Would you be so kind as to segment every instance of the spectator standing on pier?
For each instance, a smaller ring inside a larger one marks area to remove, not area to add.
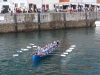
[[[82,5],[81,9],[83,13],[84,11],[84,7]]]
[[[57,8],[55,7],[54,6],[54,11],[57,12]]]
[[[42,11],[43,13],[45,9],[43,8],[45,7],[42,7]]]
[[[35,8],[35,12],[38,12],[38,10],[39,9]]]
[[[46,13],[48,11],[48,7],[46,7]]]
[[[5,14],[4,13],[4,9],[6,8],[2,7],[1,9],[1,13]]]
[[[19,12],[18,8],[15,9],[16,13],[18,13]]]
[[[11,13],[11,8],[8,8],[8,12]]]
[[[8,11],[11,16],[13,15],[13,9],[12,8],[8,8]]]

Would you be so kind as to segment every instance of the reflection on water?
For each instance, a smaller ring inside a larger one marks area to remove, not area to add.
[[[38,70],[36,71],[42,71],[42,67],[41,66],[42,62],[40,61],[33,61],[32,64],[31,68],[36,69]]]

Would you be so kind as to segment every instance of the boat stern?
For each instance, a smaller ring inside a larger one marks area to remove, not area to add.
[[[40,56],[33,54],[32,57],[34,61],[40,60],[42,58]]]

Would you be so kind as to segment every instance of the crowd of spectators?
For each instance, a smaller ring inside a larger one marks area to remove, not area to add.
[[[100,11],[100,7],[86,7],[80,6],[82,7],[76,7],[76,9],[72,9],[74,8],[70,6],[65,9],[62,9],[54,8],[54,11],[57,12],[78,12],[91,11]]]
[[[83,6],[79,7],[76,7],[76,9],[72,9],[74,8],[70,6],[65,9],[59,9],[55,7],[53,11],[56,12],[71,12],[69,13],[74,12],[78,12],[91,11],[100,11],[100,7],[81,7]],[[38,13],[45,12],[49,12],[49,9],[47,8],[41,7],[43,8],[34,8],[36,9],[32,8],[28,8],[30,9],[24,8],[18,7],[20,8],[13,8],[15,9],[9,8],[8,9],[8,13],[32,13],[36,12],[34,13],[40,12]],[[4,15],[5,12],[3,7],[1,10],[1,14],[2,12]]]
[[[35,13],[40,12],[38,13],[44,12],[48,12],[49,11],[48,8],[44,9],[44,7],[40,8],[34,8],[36,9],[32,8],[27,9],[29,8],[24,8],[18,7],[20,8],[13,8],[15,9],[9,8],[8,9],[8,13],[17,13],[15,14],[20,13],[32,13],[37,12]],[[5,8],[1,8],[1,13],[4,14],[5,12]],[[6,11],[6,13],[7,13],[7,12]]]

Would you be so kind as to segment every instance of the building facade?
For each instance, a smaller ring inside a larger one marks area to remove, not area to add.
[[[83,8],[88,7],[93,7],[100,6],[100,0],[59,0],[59,3],[55,3],[56,8],[61,9],[66,9],[70,6],[74,7],[73,8],[73,9],[77,9],[78,6],[82,6]]]
[[[14,11],[14,8],[19,8],[20,7],[24,8],[27,7],[27,0],[0,0],[0,10],[1,12],[3,8],[4,10],[4,12],[7,13],[8,12],[8,8],[12,8],[10,9]]]
[[[59,2],[70,2],[70,0],[59,0]]]
[[[5,12],[8,12],[8,9],[10,4],[10,0],[6,1],[8,0],[0,0],[0,13],[4,7],[5,8]]]
[[[59,3],[59,0],[52,0],[54,1],[50,0],[28,0],[28,3],[29,7],[28,5],[29,8],[33,7],[35,9],[36,8],[40,8],[44,7],[45,9],[48,8],[49,10],[53,10],[54,9],[54,5],[55,3]]]
[[[100,2],[100,0],[97,0],[98,5]]]
[[[0,0],[0,11],[1,11],[3,7],[6,13],[7,11],[8,13],[8,8],[12,8],[13,12],[14,10],[14,8],[21,8],[19,7],[24,8],[31,9],[32,7],[35,11],[36,8],[40,8],[40,9],[44,8],[45,9],[54,10],[54,8],[56,8],[62,10],[68,8],[70,6],[74,7],[72,8],[75,9],[80,5],[84,7],[89,7],[94,6],[92,7],[99,6],[100,6],[100,0],[52,0],[54,1],[50,0]]]
[[[100,0],[96,0],[98,1],[96,2],[99,7],[100,5]]]

